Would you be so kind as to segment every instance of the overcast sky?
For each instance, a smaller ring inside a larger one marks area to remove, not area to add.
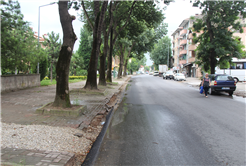
[[[163,22],[168,23],[168,36],[171,37],[171,35],[178,27],[183,20],[193,15],[202,13],[200,9],[196,7],[192,7],[192,3],[190,3],[190,0],[176,0],[176,2],[172,2],[167,8],[164,12],[166,18]],[[44,34],[50,33],[53,31],[60,34],[60,40],[63,36],[59,16],[57,3],[52,5],[46,6],[40,8],[40,37]],[[21,11],[24,16],[24,20],[30,22],[32,27],[35,32],[38,32],[38,12],[39,6],[49,4],[57,0],[19,0],[21,7]],[[73,21],[73,25],[75,33],[79,39],[75,42],[74,51],[78,50],[79,45],[80,31],[81,26],[84,24],[77,19]],[[69,13],[76,16],[78,18],[77,16],[80,11],[76,11],[72,9],[70,9]],[[147,65],[152,65],[152,63],[147,55]]]

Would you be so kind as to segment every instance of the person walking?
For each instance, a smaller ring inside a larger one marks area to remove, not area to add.
[[[207,96],[208,90],[209,88],[211,83],[209,77],[208,78],[208,73],[206,73],[204,78],[203,79],[202,85],[205,93],[205,97],[209,97]]]

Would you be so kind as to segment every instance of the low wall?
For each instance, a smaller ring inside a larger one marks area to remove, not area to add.
[[[2,75],[1,78],[1,92],[11,91],[15,90],[22,89],[30,87],[40,86],[40,74],[28,74],[26,75],[22,74],[24,75]]]

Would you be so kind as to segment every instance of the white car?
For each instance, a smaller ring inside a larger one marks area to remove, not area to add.
[[[182,80],[186,81],[185,75],[182,73],[176,73],[174,76],[174,80],[178,81]]]

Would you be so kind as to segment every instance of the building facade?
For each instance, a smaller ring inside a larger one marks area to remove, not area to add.
[[[172,38],[173,49],[174,65],[174,69],[175,69],[179,72],[186,74],[186,76],[191,77],[201,77],[202,75],[201,70],[195,62],[195,53],[196,45],[192,44],[192,33],[189,29],[193,26],[193,20],[192,20],[188,18],[182,21],[182,22],[172,35],[173,39]],[[202,16],[200,15],[196,15],[195,18],[199,18]]]
[[[182,22],[177,29],[173,32],[172,37],[172,41],[173,47],[172,52],[173,50],[174,64],[174,68],[179,72],[184,73],[189,77],[196,77],[198,78],[202,76],[201,68],[196,64],[195,65],[196,55],[195,50],[197,46],[198,45],[194,45],[192,41],[193,39],[192,32],[188,29],[191,29],[193,25],[194,21],[194,20],[188,18],[182,21]],[[239,33],[239,32],[233,34],[233,36],[238,36],[240,41],[244,44],[245,48],[244,49],[245,52],[246,44],[246,27],[243,28],[243,33]],[[198,18],[202,18],[202,15],[197,14],[193,17]],[[245,25],[245,19],[240,18],[241,23]],[[197,36],[202,33],[201,31],[201,33],[197,33]]]

